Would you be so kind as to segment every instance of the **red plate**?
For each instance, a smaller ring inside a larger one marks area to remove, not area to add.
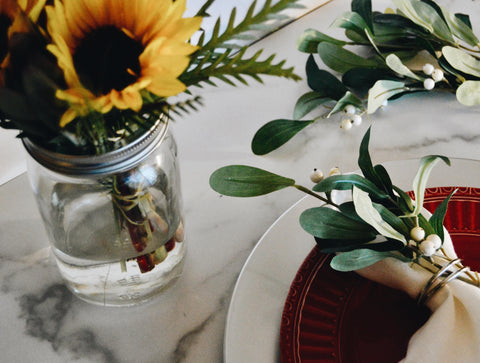
[[[404,293],[367,280],[354,273],[343,273],[332,270],[329,265],[332,255],[321,254],[315,247],[301,266],[290,288],[283,312],[280,337],[281,362],[305,362],[382,363],[397,362],[405,356],[408,342],[413,333],[425,323],[429,316],[428,309],[417,307],[414,301]],[[445,220],[445,226],[450,233],[457,253],[464,263],[474,270],[480,270],[480,244],[474,242],[480,235],[480,189],[461,187],[451,199]],[[441,187],[426,189],[424,206],[432,212],[443,199],[453,191],[455,187]]]

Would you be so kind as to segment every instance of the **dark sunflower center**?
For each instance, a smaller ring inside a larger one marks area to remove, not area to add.
[[[106,94],[113,89],[120,90],[133,83],[134,83],[140,73],[139,55],[143,52],[142,44],[129,37],[119,29],[113,26],[106,26],[97,29],[88,34],[81,42],[76,49],[73,56],[73,62],[82,84],[96,95]]]
[[[11,19],[5,14],[0,14],[0,63],[4,59],[8,52],[8,30],[12,23]]]

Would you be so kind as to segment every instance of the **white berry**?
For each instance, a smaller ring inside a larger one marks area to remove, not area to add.
[[[324,179],[324,175],[322,171],[318,169],[315,168],[310,176],[311,181],[315,183],[318,183]]]
[[[432,79],[436,82],[439,82],[443,80],[444,76],[444,74],[442,70],[440,69],[435,69],[431,75]]]
[[[435,85],[435,81],[433,79],[429,78],[428,78],[426,79],[425,79],[423,84],[425,89],[427,90],[431,90],[433,89]]]
[[[347,105],[344,109],[344,110],[347,114],[354,115],[356,112],[356,108],[352,105],[351,104]]]
[[[347,118],[347,119],[342,119],[340,127],[344,130],[346,130],[346,131],[351,129],[353,125],[351,120]]]
[[[359,115],[353,115],[352,118],[352,123],[354,126],[358,126],[361,125],[362,121],[362,117]]]
[[[433,244],[435,248],[435,249],[439,249],[441,247],[442,243],[442,241],[440,237],[436,234],[431,234],[427,236],[425,240],[427,241],[431,241]]]
[[[417,242],[418,242],[422,241],[425,237],[425,232],[423,228],[418,226],[411,229],[410,234],[411,238]]]
[[[423,67],[423,72],[427,75],[431,75],[434,71],[434,66],[432,64],[426,63]]]
[[[433,242],[431,241],[425,240],[420,243],[419,248],[422,255],[429,257],[433,255],[436,251],[436,249]]]
[[[338,167],[334,167],[332,168],[331,168],[328,175],[330,176],[335,175],[340,175],[341,173],[340,169]]]

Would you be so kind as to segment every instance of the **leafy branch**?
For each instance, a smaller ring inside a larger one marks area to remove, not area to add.
[[[275,64],[273,63],[275,56],[274,54],[263,60],[258,60],[264,50],[259,50],[252,56],[247,58],[243,58],[246,48],[244,48],[231,57],[232,50],[228,50],[220,56],[209,59],[211,63],[207,65],[202,61],[203,68],[198,67],[194,70],[183,75],[180,79],[187,85],[192,85],[201,86],[200,83],[204,82],[215,86],[215,84],[211,79],[212,77],[217,78],[231,85],[236,85],[226,76],[230,76],[247,86],[247,81],[242,77],[245,75],[249,76],[261,83],[264,81],[258,76],[262,74],[267,75],[276,76],[289,78],[295,80],[302,79],[294,73],[293,67],[287,68],[284,67],[285,59]],[[205,62],[208,60],[205,57]]]
[[[218,17],[209,40],[205,42],[205,31],[201,34],[197,43],[199,49],[192,55],[189,67],[180,79],[188,86],[197,85],[202,82],[215,85],[209,78],[215,77],[234,86],[234,83],[225,76],[231,76],[242,83],[247,84],[242,75],[248,75],[261,83],[260,74],[284,77],[298,81],[300,77],[293,72],[293,68],[284,68],[285,60],[273,65],[274,56],[270,56],[265,60],[259,60],[261,50],[249,58],[243,58],[249,45],[240,46],[233,41],[251,41],[255,39],[250,32],[257,30],[273,31],[278,25],[278,21],[286,19],[285,15],[279,13],[288,8],[298,8],[297,0],[281,0],[272,6],[272,0],[267,0],[260,10],[255,14],[256,1],[253,1],[243,19],[236,25],[236,8],[232,10],[225,30],[221,32],[221,21]],[[219,51],[224,48],[223,52]]]
[[[449,201],[454,192],[445,199],[428,219],[421,212],[428,178],[434,166],[441,160],[450,166],[450,162],[446,157],[434,155],[427,156],[421,159],[418,171],[413,181],[413,190],[415,201],[404,191],[393,184],[387,171],[382,165],[373,165],[369,152],[370,128],[365,135],[360,146],[358,163],[363,175],[351,174],[330,176],[322,180],[311,189],[296,184],[295,180],[257,168],[243,165],[232,165],[223,167],[215,171],[210,178],[210,186],[216,191],[225,195],[237,197],[250,197],[268,194],[288,187],[292,187],[315,197],[331,207],[327,209],[323,206],[307,209],[301,215],[299,221],[303,229],[314,237],[320,251],[327,253],[339,253],[331,261],[332,268],[342,271],[358,270],[388,257],[393,257],[405,262],[415,263],[429,271],[437,272],[442,266],[432,258],[449,261],[442,248],[445,237],[443,223]],[[345,198],[340,205],[331,200],[332,191],[348,191],[352,199]],[[461,280],[478,286],[479,282],[477,276],[465,274]]]
[[[308,125],[343,112],[341,127],[347,129],[361,122],[361,116],[373,114],[389,100],[397,99],[409,93],[438,91],[455,93],[458,101],[465,106],[480,105],[480,61],[477,54],[480,49],[480,41],[474,33],[468,15],[452,13],[447,9],[431,0],[391,0],[397,7],[396,13],[372,11],[371,0],[351,0],[351,10],[344,13],[333,22],[332,26],[344,29],[346,39],[337,39],[314,29],[307,29],[298,40],[297,46],[300,51],[311,54],[306,65],[307,81],[311,91],[301,96],[295,105],[292,119],[275,120],[271,121],[258,130],[252,141],[252,149],[255,154],[265,154],[281,146]],[[314,54],[318,55],[326,67],[333,72],[320,69],[313,58]],[[310,114],[314,116],[299,123],[301,119]]]

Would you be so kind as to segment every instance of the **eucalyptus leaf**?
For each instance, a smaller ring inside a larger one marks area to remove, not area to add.
[[[370,90],[368,96],[368,102],[367,113],[370,114],[375,112],[383,103],[391,97],[397,94],[402,93],[408,90],[403,82],[386,80],[381,80],[376,82],[374,86]]]
[[[429,176],[434,166],[442,159],[447,165],[450,165],[450,160],[444,156],[434,155],[428,155],[421,159],[419,168],[413,182],[413,189],[415,196],[415,206],[414,211],[407,216],[418,216],[422,210],[424,198],[424,194],[428,179]]]
[[[368,249],[358,249],[351,251],[347,252],[343,252],[335,256],[331,261],[330,266],[335,270],[345,272],[353,271],[361,269],[369,266],[388,257],[392,257],[392,254],[388,252],[381,252],[375,251]]]
[[[261,127],[256,133],[252,139],[251,148],[254,154],[259,155],[264,155],[276,149],[284,144],[304,128],[314,122],[313,120],[307,120],[303,121],[282,119],[278,119],[269,122]]]
[[[230,165],[216,170],[210,177],[210,185],[213,190],[224,195],[236,197],[247,197],[258,196],[266,194],[294,185],[295,181],[292,179],[283,177],[273,173],[258,168],[242,165]]]
[[[374,230],[367,224],[363,222],[353,220],[344,215],[340,212],[329,208],[321,207],[315,207],[317,208],[306,209],[300,216],[300,223],[303,229],[308,233],[316,237],[327,239],[339,239],[343,240],[354,239],[364,239],[369,240],[374,239],[376,235]]]
[[[325,42],[323,42],[318,44],[318,53],[323,62],[331,69],[340,73],[344,73],[353,68],[384,68],[383,60],[375,58],[367,59],[360,56],[337,45]]]
[[[353,187],[352,196],[355,207],[356,212],[362,219],[373,227],[379,233],[383,236],[397,240],[402,242],[406,244],[406,240],[404,236],[389,224],[383,220],[381,215],[374,207],[370,198],[367,193],[363,191],[356,187]]]
[[[458,88],[456,92],[456,97],[459,102],[464,105],[469,106],[474,106],[480,104],[480,81],[466,81],[461,84]]]
[[[326,42],[341,46],[345,45],[346,43],[345,41],[339,40],[331,37],[323,33],[313,29],[306,29],[302,34],[297,41],[297,49],[302,52],[309,53],[316,53],[318,48],[318,44],[322,42]]]
[[[306,65],[307,83],[311,89],[320,93],[327,97],[330,97],[335,100],[339,100],[348,91],[346,87],[334,76],[330,73],[324,70],[320,70],[317,65],[312,55],[311,54],[308,58]]]
[[[321,93],[314,91],[308,92],[302,95],[297,101],[295,105],[293,115],[294,119],[298,120],[305,116],[312,111],[317,108],[321,106],[329,103],[335,101],[330,98],[325,96]]]
[[[411,71],[408,67],[404,65],[398,56],[394,54],[391,54],[387,56],[386,61],[387,66],[394,71],[399,74],[420,81],[424,81],[420,77]]]
[[[446,197],[437,207],[432,215],[429,220],[429,223],[432,227],[437,235],[444,241],[444,228],[443,224],[446,213],[447,212],[448,204],[452,196],[456,193],[457,189],[456,189]]]
[[[480,61],[466,52],[454,47],[448,46],[442,47],[442,53],[445,58],[451,66],[460,71],[474,76],[476,77],[480,77]]]
[[[358,108],[363,108],[363,104],[361,100],[349,91],[347,91],[345,95],[339,100],[338,101],[333,108],[326,117],[330,117],[333,114],[338,112],[344,110],[347,105],[352,105]]]
[[[372,195],[379,199],[383,199],[388,198],[388,194],[379,189],[376,185],[369,180],[357,174],[349,174],[345,175],[334,175],[326,178],[314,186],[313,190],[317,192],[326,192],[334,190],[351,190],[354,186]]]

